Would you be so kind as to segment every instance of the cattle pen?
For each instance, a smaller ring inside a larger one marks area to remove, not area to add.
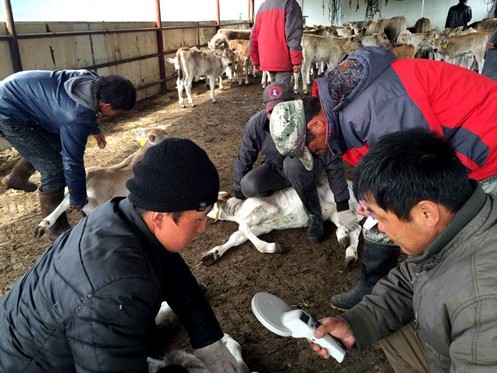
[[[205,149],[217,168],[220,176],[221,190],[232,191],[232,172],[245,125],[249,118],[262,108],[262,90],[258,78],[250,77],[249,85],[239,85],[224,77],[225,88],[216,90],[217,103],[209,101],[209,93],[203,82],[195,83],[193,91],[196,107],[180,108],[175,87],[176,74],[173,66],[165,61],[181,47],[205,46],[219,28],[249,29],[260,1],[242,0],[245,14],[238,19],[223,20],[220,14],[220,0],[212,1],[217,19],[202,21],[164,21],[161,17],[160,0],[155,0],[155,19],[147,22],[17,22],[9,0],[3,0],[7,15],[5,23],[0,23],[0,80],[17,71],[39,69],[90,69],[101,75],[118,74],[129,77],[138,89],[138,104],[132,112],[100,121],[100,126],[107,139],[107,147],[101,150],[90,137],[85,154],[85,166],[106,166],[116,164],[140,148],[134,130],[161,127],[171,137],[189,138]],[[360,272],[360,262],[348,268],[344,265],[345,252],[339,248],[335,235],[335,228],[331,222],[325,222],[325,240],[319,244],[307,241],[305,228],[271,232],[261,237],[266,241],[279,243],[285,252],[276,254],[260,254],[249,241],[232,250],[211,266],[205,266],[201,260],[203,254],[214,247],[223,244],[238,227],[236,223],[210,220],[206,232],[197,237],[182,255],[201,285],[206,288],[206,294],[224,330],[240,343],[244,359],[251,371],[262,373],[281,372],[369,372],[388,373],[392,371],[380,347],[375,344],[362,352],[350,350],[341,365],[332,359],[324,360],[313,353],[302,339],[283,338],[271,333],[259,323],[251,311],[250,302],[255,293],[265,291],[278,295],[293,307],[301,307],[318,318],[339,314],[329,306],[330,295],[350,290],[355,285]],[[14,282],[27,271],[50,245],[48,237],[34,238],[34,232],[41,219],[37,193],[9,190],[0,185],[0,297],[9,291]],[[153,355],[158,358],[168,349],[191,349],[186,332],[177,322],[159,328]],[[20,155],[12,148],[0,151],[0,178],[7,175]],[[299,4],[305,9],[329,2],[304,0]],[[419,1],[426,13],[436,7],[436,1]],[[344,6],[342,21],[360,17]],[[70,224],[75,225],[81,216],[72,210],[69,214]],[[35,173],[30,180],[39,183],[39,174]],[[418,17],[419,12],[411,16],[410,23]],[[397,11],[400,2],[390,5]],[[389,14],[384,6],[383,14]]]

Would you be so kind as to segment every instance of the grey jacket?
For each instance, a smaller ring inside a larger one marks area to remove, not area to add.
[[[348,322],[356,339],[357,347],[361,349],[392,333],[413,320],[423,344],[432,372],[497,372],[497,272],[495,268],[497,261],[497,206],[494,198],[475,185],[474,193],[457,213],[443,232],[432,242],[423,255],[410,257],[376,285],[371,295],[365,297],[357,306],[340,316]]]

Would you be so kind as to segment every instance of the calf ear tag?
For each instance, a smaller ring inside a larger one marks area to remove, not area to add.
[[[147,141],[147,138],[145,137],[141,137],[137,140],[140,146],[144,146]]]

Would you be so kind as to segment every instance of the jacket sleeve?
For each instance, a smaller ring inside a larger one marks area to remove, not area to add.
[[[315,156],[322,161],[327,177],[330,188],[333,193],[336,205],[337,205],[337,212],[348,210],[350,208],[348,203],[350,196],[347,181],[345,177],[344,163],[340,156],[333,156],[328,152],[323,153]]]
[[[173,311],[178,317],[187,330],[191,344],[194,349],[202,348],[219,340],[223,337],[223,332],[210,305],[189,268],[178,253],[173,260],[170,261],[171,265],[165,274],[165,282],[163,286],[164,295],[165,299]]]
[[[449,28],[452,20],[452,14],[453,10],[452,7],[450,7],[448,12],[445,24],[445,28]]]
[[[258,118],[257,114],[250,118],[246,125],[242,139],[242,141],[239,152],[234,164],[233,173],[233,189],[237,192],[241,192],[240,181],[248,172],[252,170],[253,166],[257,159],[260,149],[257,139],[255,128],[255,126],[260,125],[262,126],[257,119]]]
[[[495,352],[495,337],[497,334],[497,321],[495,317],[495,306],[497,303],[497,299],[494,295],[493,297],[479,297],[473,302],[464,304],[460,309],[455,311],[450,321],[451,329],[452,342],[450,346],[451,368],[451,372],[469,371],[473,372],[484,371],[497,371],[497,355]]]
[[[60,133],[62,149],[62,159],[65,179],[69,192],[71,205],[83,206],[87,203],[86,184],[86,174],[84,164],[84,154],[88,136],[90,135],[91,130],[95,125],[90,125],[86,122],[70,121],[60,126]]]
[[[260,27],[259,26],[259,22],[258,15],[256,15],[256,19],[251,34],[250,32],[249,51],[249,57],[253,66],[260,66],[259,52],[258,39]]]
[[[285,18],[285,32],[287,44],[290,52],[290,56],[292,65],[300,65],[303,59],[302,52],[302,48],[301,44],[303,32],[303,18],[301,9],[298,3],[294,0],[289,0],[291,1],[287,1],[286,7]]]
[[[345,313],[339,316],[348,322],[356,341],[357,347],[361,350],[399,329],[414,319],[413,302],[413,287],[412,282],[413,278],[406,262],[402,262],[399,267],[392,269],[388,276],[380,280],[376,285],[370,295],[365,296],[361,302]]]
[[[135,277],[116,281],[96,291],[78,310],[73,319],[66,328],[66,332],[77,372],[94,372],[98,371],[107,372],[148,372],[147,357],[148,338],[155,327],[155,318],[154,305],[159,304],[159,289],[154,283],[147,280],[137,280]]]
[[[468,6],[466,9],[465,14],[465,22],[466,24],[469,23],[472,18],[472,11],[471,7]]]

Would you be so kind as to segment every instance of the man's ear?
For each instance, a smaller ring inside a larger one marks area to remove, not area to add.
[[[326,125],[326,121],[322,119],[319,115],[317,115],[311,119],[307,124],[307,126],[306,126],[308,130],[314,130],[324,128]]]
[[[156,212],[150,212],[150,220],[154,227],[157,228],[161,228],[167,221],[170,217],[170,213]]]
[[[431,226],[435,226],[439,223],[441,215],[440,206],[432,201],[426,200],[421,200],[416,206],[418,216],[426,225]]]

